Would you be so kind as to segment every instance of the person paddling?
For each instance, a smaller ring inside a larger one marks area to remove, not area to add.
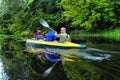
[[[55,36],[59,38],[59,42],[62,43],[68,42],[72,40],[71,39],[69,35],[69,34],[66,33],[66,28],[64,27],[62,27],[60,31],[62,33],[58,34],[57,33],[56,31]]]

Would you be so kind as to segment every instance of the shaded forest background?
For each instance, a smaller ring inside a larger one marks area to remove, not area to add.
[[[93,33],[97,32],[110,30],[115,29],[119,29],[120,23],[120,1],[118,0],[76,0],[13,0],[1,0],[0,3],[0,33],[16,35],[27,35],[36,32],[36,30],[41,29],[43,30],[43,33],[46,33],[49,29],[43,27],[39,22],[40,18],[44,18],[49,24],[51,27],[58,31],[59,31],[60,27],[65,26],[68,30],[70,32],[76,30],[83,30],[89,32],[93,32]]]

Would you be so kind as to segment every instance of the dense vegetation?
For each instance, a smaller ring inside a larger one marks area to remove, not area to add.
[[[68,31],[72,32],[70,33],[71,37],[77,40],[78,39],[84,40],[84,38],[88,38],[92,36],[99,37],[104,37],[110,39],[114,39],[118,41],[120,41],[120,37],[119,32],[120,34],[120,27],[119,29],[120,23],[120,1],[118,0],[0,0],[0,38],[10,38],[14,38],[21,35],[28,35],[35,32],[37,31],[35,30],[42,29],[45,34],[49,29],[43,27],[39,22],[40,18],[44,18],[49,24],[51,27],[58,31],[59,31],[60,27],[63,26],[67,27]],[[51,78],[54,79],[52,78],[58,79],[58,75],[62,79],[61,74],[65,73],[65,77],[69,78],[71,80],[76,80],[74,79],[81,80],[97,80],[101,78],[99,77],[108,76],[109,74],[110,79],[112,75],[114,79],[115,78],[113,74],[110,74],[110,73],[106,71],[109,70],[113,73],[113,68],[109,67],[104,70],[101,67],[102,72],[98,69],[98,67],[88,63],[89,62],[81,61],[81,57],[77,57],[79,58],[76,58],[76,63],[69,63],[69,62],[61,68],[61,66],[57,66],[57,72],[55,69],[55,72]],[[1,50],[2,48],[5,54],[1,54],[10,62],[5,61],[8,63],[7,66],[10,66],[10,72],[6,69],[7,73],[10,74],[16,75],[16,72],[20,72],[21,69],[17,69],[17,67],[16,66],[24,61],[27,63],[27,61],[31,61],[31,55],[27,53],[19,52],[19,50],[23,50],[21,48],[23,45],[17,42],[8,40],[8,42],[4,41],[6,42],[1,41],[0,46]],[[31,76],[29,78],[37,79],[37,77],[35,76],[41,77],[37,74],[32,69],[29,74]],[[25,68],[27,72],[28,70],[29,69],[23,67],[27,65],[27,64],[22,65],[24,66],[18,66],[21,67],[23,72],[24,74]],[[32,64],[32,67],[30,64],[29,67],[31,69],[37,68],[35,64]],[[85,44],[89,46],[91,45],[95,45],[94,44],[89,42]],[[16,50],[16,52],[7,52],[7,50],[12,51]],[[22,76],[24,80],[27,77],[23,76]],[[40,69],[34,69],[39,72]],[[9,58],[13,58],[13,61],[9,59]],[[18,63],[18,59],[22,61]],[[14,60],[14,65],[11,65],[12,64]],[[102,75],[103,72],[105,74],[107,75]],[[109,46],[107,47],[103,47],[107,49]],[[94,65],[97,62],[93,62]],[[5,35],[3,34],[7,34],[7,36]],[[13,37],[13,35],[17,35],[15,36]],[[3,45],[5,46],[1,46],[1,44]],[[118,75],[120,74],[115,73]],[[5,43],[7,44],[2,44]],[[39,66],[42,64],[38,65]],[[103,64],[98,64],[101,65]],[[114,65],[117,66],[119,65]],[[77,71],[76,69],[77,66]]]
[[[119,17],[116,13],[115,11],[117,11],[120,9],[116,10],[116,6],[117,7],[119,2],[117,2],[109,0],[108,1],[104,0],[91,0],[93,1],[89,0],[76,0],[76,2],[67,0],[62,0],[61,3],[62,5],[65,10],[63,13],[63,14],[65,17],[67,21],[71,21],[71,25],[74,27],[83,27],[87,29],[95,29],[93,30],[100,29],[107,29],[112,27],[116,27],[116,24],[117,26],[119,22],[117,21],[119,21],[118,18]]]
[[[41,29],[45,32],[49,29],[44,28],[39,24],[39,20],[40,18],[44,18],[49,24],[52,28],[58,29],[62,26],[64,26],[68,28],[70,30],[80,29],[90,31],[95,31],[111,29],[118,27],[119,27],[120,21],[120,8],[119,10],[120,5],[120,1],[118,0],[95,0],[13,0],[15,1],[9,0],[1,0],[0,11],[0,29],[5,31],[4,32],[4,33],[15,34],[27,35],[27,34],[35,32],[37,29]]]

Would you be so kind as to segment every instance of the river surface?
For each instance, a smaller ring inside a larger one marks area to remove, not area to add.
[[[87,49],[68,49],[50,48],[42,47],[38,49],[39,48],[32,48],[26,47],[26,43],[23,41],[16,39],[0,39],[0,80],[120,80],[120,42],[112,41],[114,40],[109,40],[98,38],[94,38],[85,40],[76,39],[78,40],[73,40],[73,42],[87,45]],[[51,72],[47,77],[43,77],[43,75],[42,75],[44,72],[46,70],[54,64],[50,62],[45,59],[39,59],[38,56],[38,52],[44,52],[44,48],[46,51],[46,52],[51,54],[54,53],[59,53],[64,56],[62,58],[67,61],[65,61],[65,65],[60,62],[57,63],[53,68]]]

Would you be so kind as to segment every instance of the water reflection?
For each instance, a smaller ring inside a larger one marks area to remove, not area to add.
[[[25,42],[20,42],[13,39],[5,39],[0,43],[1,47],[0,54],[1,54],[0,65],[0,69],[2,68],[2,71],[0,70],[2,73],[4,72],[5,73],[4,76],[2,75],[3,80],[7,79],[12,80],[54,80],[119,80],[120,78],[120,60],[119,55],[120,57],[119,48],[119,44],[109,43],[101,43],[101,44],[93,42],[86,42],[86,45],[90,48],[84,49],[86,50],[72,49],[65,49],[41,47],[42,48],[32,48],[32,50],[27,52],[26,50],[25,52],[26,47]],[[63,57],[66,61],[67,62],[63,65],[62,66],[61,62],[57,63],[48,77],[44,78],[43,76],[42,78],[42,73],[47,69],[54,64],[49,61],[45,59],[39,59],[37,55],[38,53],[39,52],[45,52],[50,54],[57,53],[55,52],[59,53],[65,57]],[[62,78],[61,76],[62,74]],[[0,77],[1,79],[1,75]]]
[[[69,54],[69,55],[72,54],[72,55],[76,55],[79,56],[85,59],[91,59],[91,60],[103,60],[103,59],[108,59],[109,60],[110,57],[112,56],[110,54],[104,53],[103,52],[107,52],[107,51],[104,51],[99,49],[95,49],[95,48],[88,48],[84,50],[79,50],[79,49],[69,49],[67,50],[67,49],[58,49],[58,48],[46,48],[45,50],[46,50],[47,53],[49,53],[49,54],[59,53],[65,55],[65,54]],[[42,49],[39,49],[40,51],[43,51]],[[94,51],[92,52],[92,51]],[[99,52],[99,53],[98,52]],[[95,54],[95,55],[94,55]],[[94,55],[94,56],[93,55]]]
[[[4,73],[4,68],[1,58],[0,60],[0,80],[9,80],[9,78],[5,72]]]
[[[1,43],[0,41],[0,80],[9,80],[9,78],[5,72],[5,71],[2,59],[1,51],[2,45],[1,46],[2,40],[3,39],[0,39]]]
[[[56,67],[53,70],[49,76],[45,78],[43,76],[42,78],[42,73],[49,67],[54,64],[47,61],[41,61],[41,60],[37,58],[37,52],[28,52],[24,51],[25,47],[25,43],[19,42],[14,40],[6,39],[6,41],[5,39],[1,45],[2,45],[2,46],[0,51],[2,56],[2,59],[4,60],[1,61],[3,64],[5,71],[6,74],[9,78],[9,80],[36,80],[55,80],[59,77],[61,80],[63,79],[67,80],[67,78],[65,74],[64,73],[63,66],[59,65],[62,63],[57,63]],[[61,74],[64,77],[60,77]],[[56,73],[60,72],[59,73],[59,74]]]
[[[108,43],[106,45],[102,44],[93,44],[93,43],[87,46],[93,46],[97,48],[88,48],[84,50],[72,49],[66,49],[50,48],[45,48],[48,53],[51,54],[57,52],[61,54],[69,54],[76,55],[75,59],[74,57],[75,62],[71,64],[72,63],[66,62],[65,66],[64,64],[64,69],[66,73],[68,78],[71,80],[77,79],[78,80],[82,80],[86,79],[91,80],[119,80],[119,76],[120,76],[119,74],[120,72],[115,70],[120,70],[119,66],[120,64],[118,63],[116,63],[117,62],[116,59],[118,59],[118,62],[119,62],[120,58],[115,55],[120,55],[119,52],[120,51],[112,51],[116,49],[113,49],[117,47],[120,45],[112,46],[115,44],[109,45],[110,48],[108,48]],[[98,47],[100,47],[102,45],[103,45],[100,49],[96,47],[100,46]],[[117,75],[115,74],[116,72],[117,74]],[[88,43],[90,43],[89,41]],[[111,72],[112,71],[114,72]],[[97,76],[94,76],[95,75]],[[107,77],[108,76],[110,77]]]

